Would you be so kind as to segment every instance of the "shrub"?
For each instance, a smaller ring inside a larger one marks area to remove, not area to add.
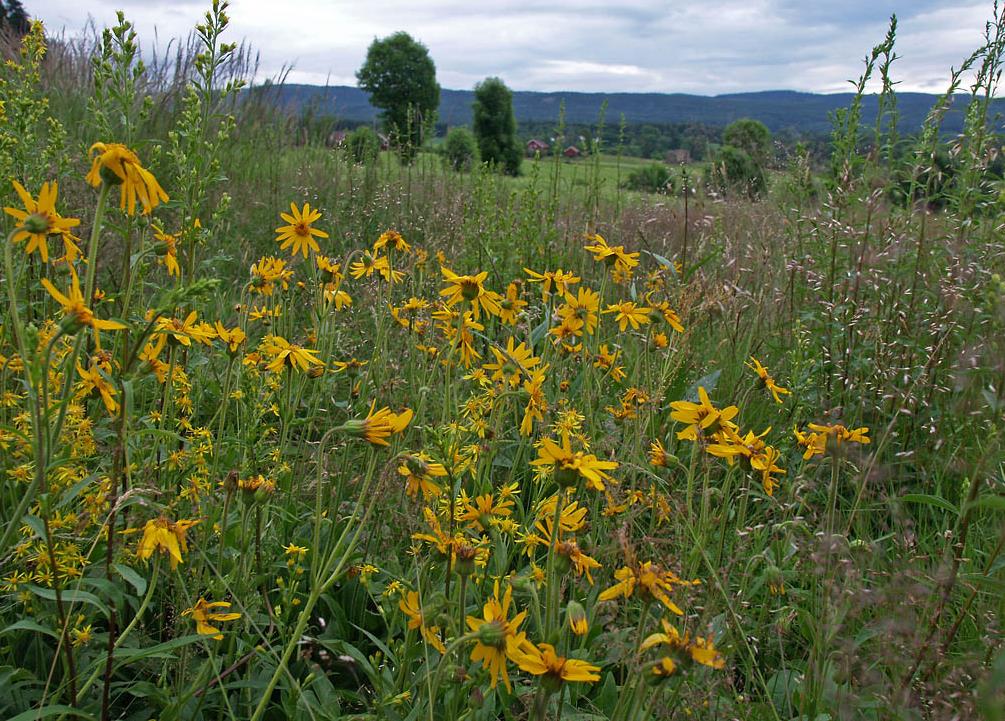
[[[728,145],[721,147],[713,157],[709,174],[710,184],[714,190],[724,193],[742,192],[752,199],[762,194],[767,186],[762,168],[744,150]]]
[[[625,183],[627,189],[641,192],[656,193],[669,193],[673,191],[674,187],[673,177],[670,171],[664,163],[652,163],[641,167],[630,173]]]
[[[377,134],[372,128],[365,126],[361,126],[350,133],[347,139],[347,144],[350,154],[355,162],[359,164],[365,164],[376,158],[379,152],[380,146],[380,140]]]
[[[443,151],[448,164],[454,171],[469,172],[478,160],[478,148],[473,134],[466,127],[457,127],[450,130],[446,138]]]

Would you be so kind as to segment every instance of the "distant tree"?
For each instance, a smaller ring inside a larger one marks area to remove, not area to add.
[[[21,0],[6,0],[0,3],[0,28],[8,29],[19,35],[24,35],[30,30],[30,17],[22,4]]]
[[[512,93],[501,79],[490,76],[475,87],[473,107],[473,125],[482,161],[495,165],[509,175],[519,175],[522,152],[516,138],[516,123],[512,103]]]
[[[350,133],[346,139],[346,144],[355,163],[360,164],[365,164],[376,158],[380,149],[380,140],[376,132],[368,126],[361,126]]]
[[[767,127],[759,121],[748,118],[742,118],[728,125],[723,132],[723,144],[737,148],[748,154],[753,161],[763,169],[769,165],[773,157],[772,140],[771,134]]]
[[[724,193],[731,192],[741,192],[753,199],[762,194],[766,187],[765,177],[762,169],[745,150],[728,145],[723,145],[716,153],[712,159],[709,178],[712,186],[717,190]]]
[[[444,146],[444,154],[450,167],[456,171],[469,171],[477,161],[478,155],[478,149],[475,138],[471,131],[464,127],[455,127],[448,132]]]
[[[356,73],[359,86],[369,94],[371,103],[381,110],[386,130],[406,160],[413,158],[416,150],[421,144],[424,128],[433,126],[440,99],[440,88],[436,81],[436,70],[427,48],[403,31],[381,39],[375,39],[369,47],[364,64]]]

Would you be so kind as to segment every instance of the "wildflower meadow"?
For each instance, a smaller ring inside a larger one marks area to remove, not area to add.
[[[0,161],[4,223],[0,347],[0,717],[8,719],[302,719],[642,721],[646,719],[1005,719],[1005,452],[1005,185],[991,174],[1003,144],[993,106],[1005,45],[1005,26],[997,9],[974,53],[946,74],[947,89],[921,129],[897,130],[892,33],[868,55],[853,104],[835,116],[829,158],[792,154],[758,198],[714,191],[696,166],[674,193],[652,196],[625,189],[600,172],[600,150],[580,161],[574,183],[560,156],[527,162],[516,180],[480,167],[457,171],[425,148],[404,160],[392,148],[359,163],[345,148],[295,140],[285,114],[248,90],[252,52],[229,38],[226,2],[215,2],[177,57],[149,58],[125,16],[86,46],[48,37],[40,22],[8,45],[0,77]],[[866,85],[882,84],[876,124],[861,120]],[[965,114],[962,135],[940,131],[948,111]]]

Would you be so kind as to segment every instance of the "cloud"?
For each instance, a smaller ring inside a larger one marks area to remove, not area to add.
[[[280,4],[264,0],[233,0],[230,10],[232,39],[246,39],[259,54],[262,79],[293,67],[288,77],[292,82],[351,84],[372,39],[403,29],[427,45],[437,66],[440,84],[449,88],[469,88],[488,75],[500,76],[515,89],[674,92],[710,94],[773,89],[831,92],[847,90],[847,81],[861,74],[863,56],[884,37],[890,14],[897,12],[899,27],[895,72],[901,90],[943,91],[951,66],[958,65],[981,41],[984,24],[991,14],[991,0],[896,0],[848,0],[838,3],[791,0],[710,0],[700,3],[672,3],[665,0],[622,0],[618,3],[593,0],[499,0],[477,3],[466,0],[374,0],[370,2],[309,0]],[[168,38],[186,34],[201,19],[210,2],[160,0],[34,0],[28,10],[54,28],[77,33],[91,16],[100,27],[115,22],[115,8],[123,8],[148,48],[153,44],[155,27],[162,50]]]

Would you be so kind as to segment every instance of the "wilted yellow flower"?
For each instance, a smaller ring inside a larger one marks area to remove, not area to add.
[[[408,591],[399,601],[399,608],[408,618],[407,628],[411,630],[418,628],[423,639],[442,654],[447,651],[439,635],[440,631],[439,627],[428,623],[419,599],[419,594],[414,591]]]
[[[523,644],[514,657],[518,666],[527,673],[544,677],[541,683],[554,692],[565,682],[581,682],[592,683],[600,680],[600,667],[585,661],[558,656],[553,646],[546,643],[536,645]]]
[[[755,357],[751,356],[752,366],[749,362],[745,365],[755,371],[762,385],[769,390],[777,403],[783,403],[779,394],[790,394],[791,392],[777,384],[773,377],[768,373],[768,369],[761,364]]]
[[[645,599],[658,601],[676,615],[683,615],[683,611],[667,595],[678,586],[698,585],[698,581],[684,581],[671,571],[661,569],[650,561],[622,567],[614,573],[618,583],[599,594],[598,600],[605,601],[621,597],[628,598],[637,593]]]
[[[86,178],[93,187],[98,187],[103,183],[110,186],[120,185],[120,207],[130,215],[135,214],[136,200],[140,200],[144,214],[148,213],[161,202],[165,202],[170,199],[161,187],[152,173],[143,167],[137,155],[123,144],[98,142],[91,145],[90,152],[93,157],[92,166]]]
[[[219,629],[211,625],[210,622],[224,622],[239,619],[242,614],[235,612],[220,613],[212,610],[216,608],[230,608],[232,603],[220,601],[214,602],[207,602],[201,596],[193,607],[182,611],[182,616],[191,616],[196,623],[197,634],[211,636],[216,640],[222,640],[224,636]]]
[[[201,521],[197,520],[185,520],[171,521],[163,516],[159,518],[148,520],[142,530],[143,534],[137,549],[137,557],[143,560],[148,560],[157,549],[168,555],[172,570],[176,569],[178,564],[183,562],[182,554],[188,551],[186,536],[187,530]],[[127,532],[135,532],[140,529],[131,529]]]

